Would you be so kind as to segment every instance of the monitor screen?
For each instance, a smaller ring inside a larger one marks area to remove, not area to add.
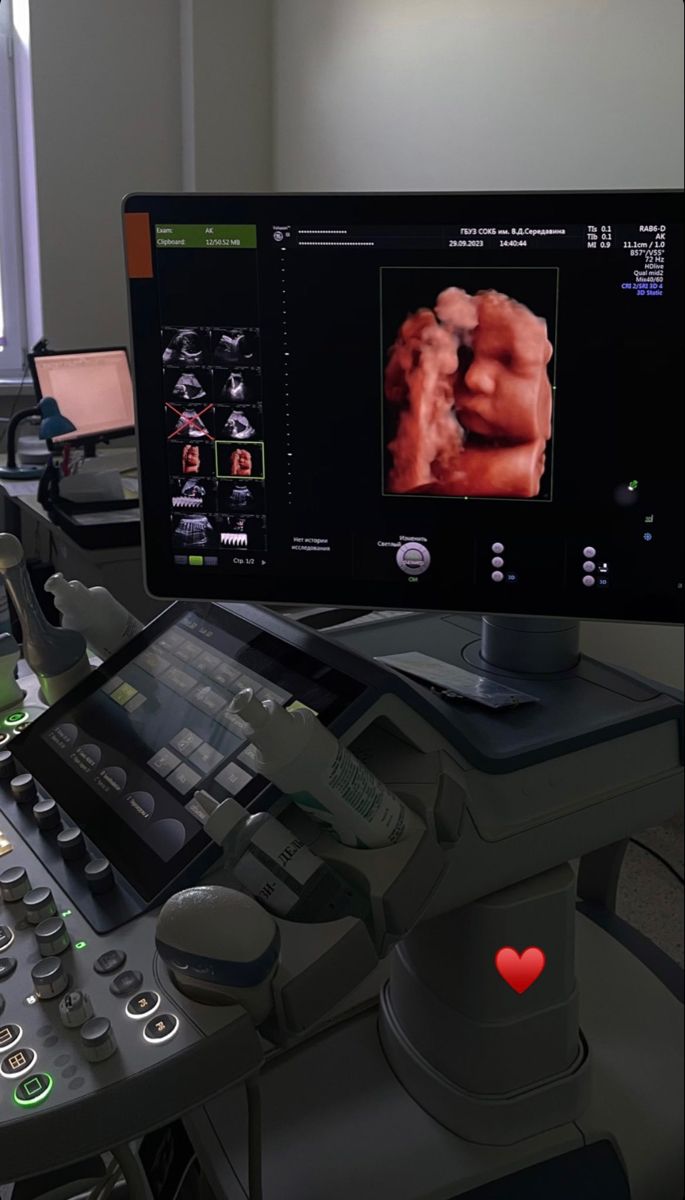
[[[132,432],[134,423],[133,387],[127,353],[124,348],[76,351],[32,356],[32,369],[38,399],[49,395],[57,401],[61,414],[74,424],[74,431],[51,439],[58,444],[95,437],[121,435]]]
[[[682,388],[683,250],[682,193],[621,193],[262,196],[129,196],[123,207],[130,293],[148,588],[157,595],[664,621],[682,620]]]

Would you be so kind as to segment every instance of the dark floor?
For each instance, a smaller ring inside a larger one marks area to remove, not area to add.
[[[619,883],[617,913],[652,940],[682,967],[684,963],[683,951],[684,931],[683,887],[660,862],[637,846],[630,844],[626,853]],[[683,876],[684,819],[682,811],[666,824],[647,830],[637,838],[660,853]]]

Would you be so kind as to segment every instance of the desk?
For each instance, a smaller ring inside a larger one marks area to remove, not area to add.
[[[110,548],[83,549],[62,529],[53,523],[37,499],[38,481],[0,479],[0,498],[3,502],[2,527],[21,539],[28,559],[38,554],[68,579],[77,578],[87,586],[103,585],[143,623],[147,623],[166,607],[165,603],[150,598],[143,588],[141,546]],[[137,496],[137,478],[121,477],[128,495]],[[104,460],[111,456],[113,463],[121,451],[105,449],[97,455]]]

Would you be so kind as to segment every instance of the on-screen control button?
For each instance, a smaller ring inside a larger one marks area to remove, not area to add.
[[[430,567],[431,556],[426,546],[418,542],[406,542],[401,545],[395,556],[397,565],[406,575],[421,575]]]
[[[131,998],[126,1005],[126,1011],[127,1015],[135,1019],[140,1019],[149,1016],[157,1010],[160,1004],[160,997],[156,992],[150,991],[143,991]]]

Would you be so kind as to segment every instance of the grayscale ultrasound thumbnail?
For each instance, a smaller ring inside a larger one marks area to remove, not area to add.
[[[217,507],[216,480],[211,477],[190,476],[173,477],[170,479],[171,493],[171,505],[174,513],[200,513],[207,514],[215,512]]]
[[[217,516],[200,513],[191,513],[182,515],[172,514],[172,544],[175,550],[193,552],[200,549],[209,548],[216,548],[219,544],[219,524]]]
[[[213,371],[213,398],[216,403],[235,405],[260,403],[262,398],[261,371],[259,367],[252,367],[242,366],[231,369],[215,367]]]
[[[198,326],[165,326],[162,330],[162,359],[164,366],[192,369],[209,365],[211,361],[211,342],[210,333],[206,328]]]
[[[258,365],[260,356],[259,351],[259,330],[255,327],[237,327],[232,326],[215,328],[211,332],[212,363],[217,366],[229,367],[245,365]]]
[[[167,440],[181,441],[193,444],[210,444],[214,441],[215,433],[214,406],[210,403],[206,403],[178,405],[166,402],[165,408]]]
[[[254,480],[219,480],[217,484],[217,508],[220,513],[243,515],[262,515],[265,510],[265,499],[264,484]]]
[[[173,368],[165,367],[163,372],[164,378],[164,401],[179,405],[212,401],[213,397],[213,391],[212,370],[207,368],[185,369],[177,367]]]
[[[217,405],[215,411],[215,433],[217,438],[240,441],[244,441],[252,439],[263,440],[263,423],[261,405],[253,405],[237,404],[233,406],[225,405]]]
[[[264,550],[266,546],[266,519],[262,516],[223,515],[219,518],[220,523],[219,532],[221,547],[244,548],[250,550]]]

